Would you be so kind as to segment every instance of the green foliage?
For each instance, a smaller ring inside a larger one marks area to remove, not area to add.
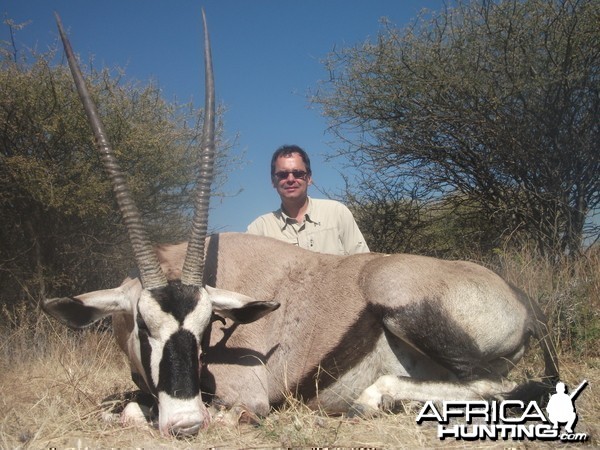
[[[480,214],[481,206],[469,199],[452,196],[429,202],[423,202],[418,199],[390,198],[377,199],[373,195],[367,203],[364,197],[359,200],[351,199],[349,205],[371,251],[386,253],[416,253],[444,258],[461,259],[488,254],[494,251],[498,244],[496,237],[501,234],[501,230],[494,228],[494,224]]]
[[[423,16],[407,29],[399,30],[388,24],[376,40],[331,54],[326,63],[331,75],[330,83],[315,100],[322,105],[331,123],[331,128],[348,146],[338,152],[361,174],[360,182],[354,184],[352,195],[368,203],[372,194],[365,192],[374,188],[386,193],[394,190],[392,198],[430,200],[452,193],[453,197],[479,205],[480,214],[494,221],[492,231],[501,231],[496,240],[509,236],[519,245],[532,239],[543,253],[580,252],[586,219],[600,204],[600,124],[600,84],[600,3],[594,0],[505,0],[497,2],[483,1],[461,2],[429,17]]]
[[[46,295],[70,294],[104,287],[109,283],[118,283],[132,265],[129,245],[116,208],[114,197],[94,146],[93,136],[66,65],[53,65],[54,53],[31,54],[32,63],[14,58],[15,53],[3,46],[0,56],[0,240],[0,297],[4,303],[18,302],[25,298],[35,304]],[[202,112],[189,105],[170,104],[162,99],[159,88],[155,84],[141,85],[124,81],[124,73],[93,69],[86,78],[111,142],[153,239],[158,242],[173,242],[185,239],[196,176],[197,156],[201,138]],[[221,144],[217,188],[225,181],[224,166],[233,162],[226,147]]]

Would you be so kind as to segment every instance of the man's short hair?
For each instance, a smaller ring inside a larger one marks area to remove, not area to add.
[[[312,176],[310,161],[308,154],[300,147],[296,145],[283,145],[277,149],[274,153],[272,157],[271,164],[271,177],[273,178],[275,175],[275,168],[276,162],[279,157],[288,157],[293,154],[296,153],[300,155],[306,167],[306,171],[308,176]]]

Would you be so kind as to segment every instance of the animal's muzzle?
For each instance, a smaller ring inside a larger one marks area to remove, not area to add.
[[[166,436],[170,435],[177,436],[187,436],[196,434],[202,429],[206,428],[210,422],[210,414],[202,402],[200,396],[192,399],[185,400],[173,398],[163,393],[159,393],[159,429],[162,435]]]

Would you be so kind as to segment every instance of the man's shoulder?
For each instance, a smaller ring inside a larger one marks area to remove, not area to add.
[[[265,229],[278,224],[281,219],[281,209],[263,214],[259,216],[251,222],[248,226],[248,231],[255,234],[262,234],[267,230]]]
[[[317,199],[311,198],[313,213],[319,214],[332,215],[340,215],[344,216],[350,214],[351,214],[347,206],[340,202],[336,200],[328,199]]]
[[[253,223],[256,222],[262,222],[270,220],[276,219],[280,216],[281,210],[275,210],[277,211],[272,211],[261,215],[254,219]]]
[[[342,203],[336,200],[328,199],[322,199],[312,198],[311,196],[311,201],[315,207],[316,206],[326,208],[330,208],[347,209],[347,207]]]

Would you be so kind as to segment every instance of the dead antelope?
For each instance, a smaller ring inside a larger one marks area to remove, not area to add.
[[[503,378],[522,356],[530,337],[540,338],[545,357],[547,377],[558,378],[554,352],[545,338],[545,319],[537,306],[494,273],[476,264],[410,255],[363,254],[350,256],[335,256],[313,253],[272,239],[229,232],[206,237],[208,205],[214,155],[214,93],[209,40],[205,24],[206,103],[201,173],[191,235],[189,243],[152,247],[86,89],[68,41],[57,18],[60,31],[75,81],[96,137],[98,149],[110,177],[134,251],[139,275],[129,276],[120,287],[45,301],[44,310],[71,327],[80,328],[112,313],[116,340],[129,359],[134,382],[158,403],[159,428],[162,434],[193,434],[210,422],[205,401],[228,407],[238,406],[261,417],[291,394],[326,412],[372,414],[399,400],[445,400],[507,398],[529,394],[528,389],[539,385],[516,386]],[[226,319],[210,323],[213,312]]]

